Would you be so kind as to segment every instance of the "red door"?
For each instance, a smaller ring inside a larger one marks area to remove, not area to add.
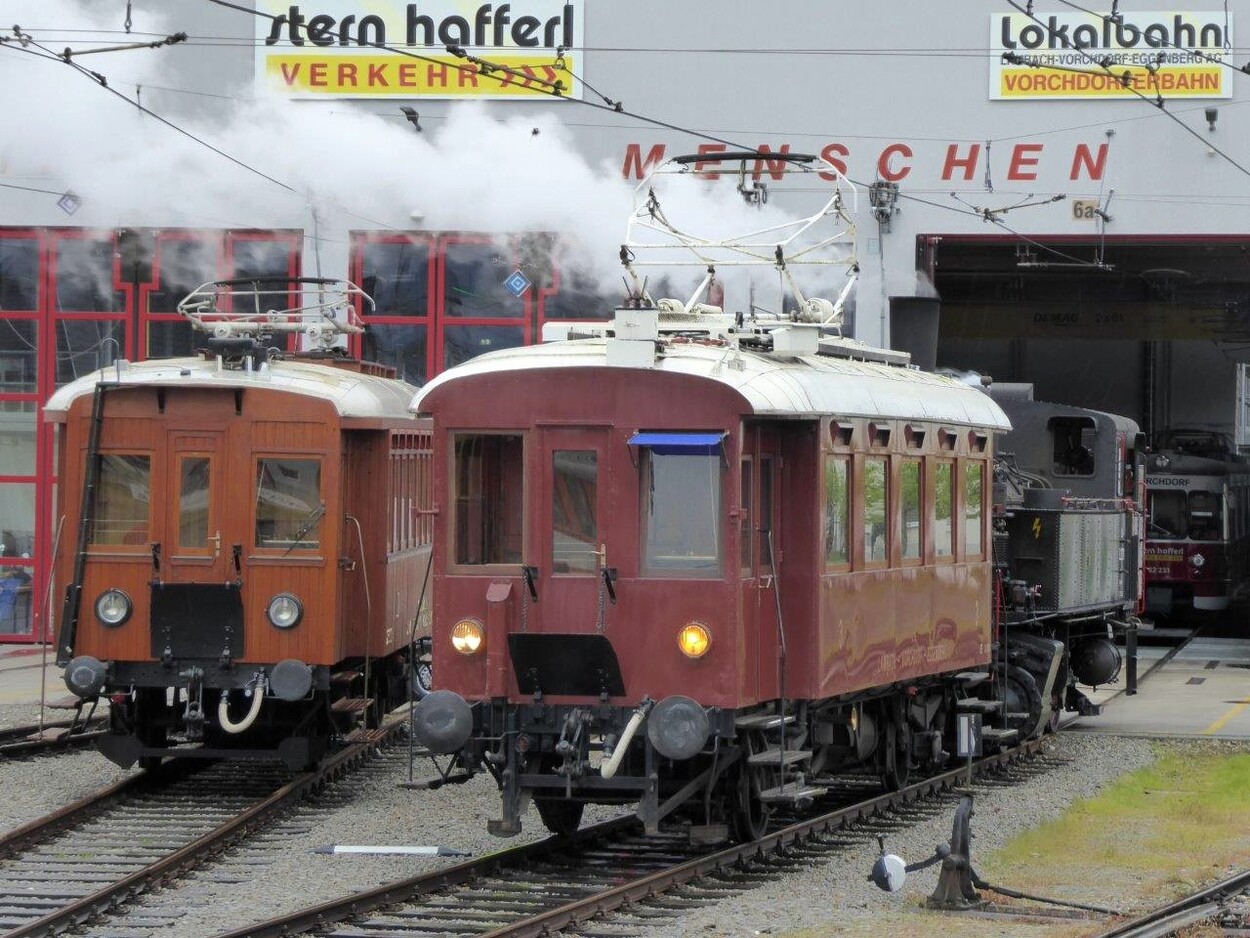
[[[603,632],[605,621],[608,584],[604,581],[603,570],[620,565],[608,532],[608,489],[607,430],[579,428],[542,430],[539,481],[544,496],[535,503],[544,516],[532,519],[531,530],[538,532],[525,563],[536,568],[544,631],[576,633]]]

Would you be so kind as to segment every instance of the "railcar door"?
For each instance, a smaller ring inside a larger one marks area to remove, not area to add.
[[[579,428],[546,429],[542,433],[540,484],[543,495],[537,502],[535,557],[525,562],[538,568],[537,578],[543,623],[546,631],[573,633],[602,632],[605,626],[606,606],[612,583],[605,579],[619,565],[609,524],[607,430]]]
[[[221,583],[233,578],[223,546],[224,498],[224,460],[223,433],[197,430],[171,433],[168,446],[167,502],[158,558],[154,562],[160,564],[159,579],[165,582]]]
[[[742,490],[744,517],[741,540],[743,588],[743,606],[747,636],[746,653],[755,657],[754,668],[748,660],[748,673],[754,673],[759,699],[772,699],[780,695],[778,594],[776,579],[782,556],[779,502],[780,447],[776,431],[767,427],[747,427],[744,439]]]
[[[220,430],[172,430],[168,438],[162,521],[156,527],[159,539],[152,547],[153,577],[151,619],[153,655],[198,658],[240,657],[243,653],[242,608],[238,574],[230,545],[239,539],[223,529],[229,518],[247,517],[247,511],[226,512],[225,434]]]

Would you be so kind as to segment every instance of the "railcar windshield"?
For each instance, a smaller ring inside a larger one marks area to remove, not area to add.
[[[1148,502],[1150,535],[1155,537],[1209,541],[1222,540],[1222,498],[1218,493],[1202,491],[1150,491]]]
[[[98,483],[92,508],[91,544],[109,546],[137,544],[144,545],[148,542],[148,529],[150,510],[150,458],[146,455],[109,455],[101,456]]]
[[[320,548],[320,522],[325,513],[325,506],[321,499],[321,463],[318,458],[270,457],[258,458],[257,466],[255,546],[259,548],[279,548],[285,550],[316,550]]]
[[[642,485],[643,567],[645,572],[655,575],[675,575],[712,578],[720,575],[723,554],[721,512],[722,459],[719,452],[666,454],[644,447],[642,451]]]

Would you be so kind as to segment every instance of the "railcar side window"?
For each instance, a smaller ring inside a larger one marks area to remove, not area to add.
[[[983,468],[980,463],[967,463],[965,469],[964,507],[965,511],[965,542],[967,554],[970,559],[982,555],[982,526]]]
[[[902,529],[902,558],[907,559],[917,559],[922,556],[921,521],[921,463],[919,459],[908,458],[901,461],[899,477]]]
[[[101,457],[98,485],[92,510],[91,544],[105,546],[147,544],[150,509],[150,457],[143,455],[105,455]]]
[[[204,456],[192,456],[181,458],[179,512],[179,546],[185,548],[204,548],[208,546],[209,526],[210,460]]]
[[[886,459],[871,457],[863,461],[863,482],[864,558],[866,562],[887,560],[888,556],[887,501],[887,484]]]
[[[945,460],[937,461],[935,469],[934,508],[934,528],[935,554],[939,557],[948,557],[953,555],[953,530],[952,517],[953,491],[953,462]]]
[[[718,576],[721,568],[721,458],[719,453],[661,454],[649,448],[642,448],[643,567],[650,573],[711,577]]]
[[[597,485],[597,455],[595,451],[557,450],[552,453],[552,570],[556,572],[579,573],[594,573],[598,566]]]
[[[825,561],[827,565],[849,563],[849,458],[844,456],[826,456],[824,477],[825,491]]]
[[[454,442],[455,459],[453,500],[455,505],[453,559],[457,565],[520,564],[522,557],[523,488],[522,484],[523,444],[521,436],[502,434],[456,435]]]
[[[315,550],[320,548],[320,524],[326,508],[321,499],[321,463],[319,459],[280,457],[265,457],[257,460],[256,517],[255,546],[259,548],[279,548],[285,550]]]

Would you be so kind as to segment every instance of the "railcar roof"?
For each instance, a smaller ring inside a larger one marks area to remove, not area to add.
[[[99,383],[125,387],[161,387],[261,388],[323,399],[333,404],[340,416],[346,418],[406,418],[415,387],[401,381],[312,361],[300,360],[276,360],[267,362],[255,371],[219,369],[217,360],[187,357],[133,362],[120,362],[73,381],[55,392],[45,406],[45,416],[54,419],[65,416],[75,399],[92,394]]]
[[[679,342],[668,344],[650,367],[627,369],[683,374],[719,382],[735,389],[758,415],[803,417],[829,414],[933,421],[1003,430],[1011,427],[1001,408],[984,391],[948,377],[914,369],[873,362],[821,356],[792,357],[712,345]],[[607,341],[593,337],[503,350],[479,356],[432,379],[414,397],[411,409],[419,414],[429,393],[444,385],[490,373],[563,368],[608,368],[606,356]]]

